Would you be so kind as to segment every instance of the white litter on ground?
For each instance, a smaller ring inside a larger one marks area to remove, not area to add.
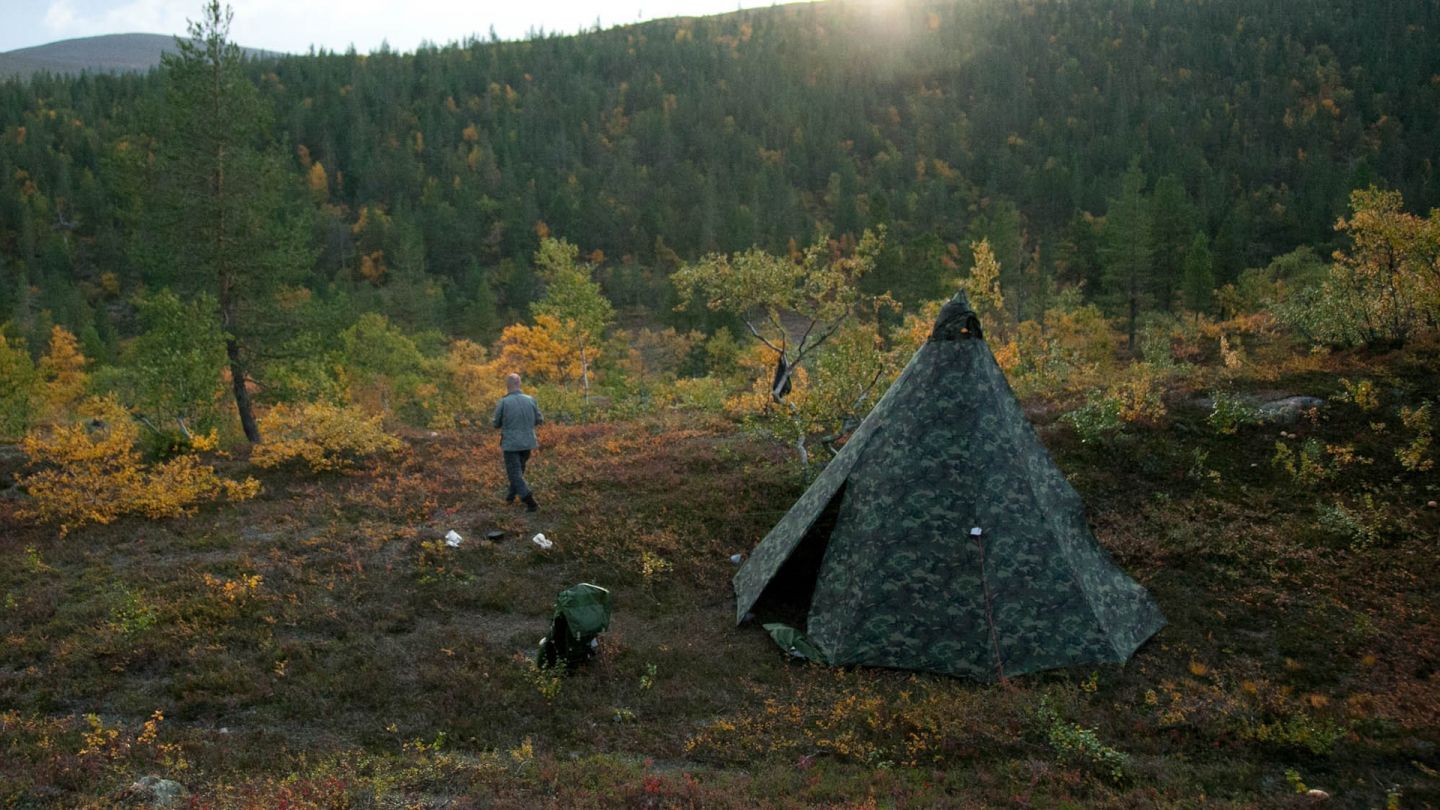
[[[543,533],[538,533],[532,538],[532,542],[542,550],[548,550],[553,547],[553,542],[547,538]]]
[[[446,545],[452,548],[459,547],[463,541],[462,536],[453,530],[449,530],[445,536]]]

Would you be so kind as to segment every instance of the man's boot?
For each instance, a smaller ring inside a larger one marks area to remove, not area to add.
[[[534,512],[538,511],[538,504],[532,494],[528,494],[521,499],[524,501],[528,512]]]

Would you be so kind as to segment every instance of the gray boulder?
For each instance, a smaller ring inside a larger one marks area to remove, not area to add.
[[[1264,421],[1280,424],[1295,424],[1307,411],[1320,408],[1325,404],[1324,400],[1315,397],[1302,395],[1287,397],[1266,402],[1258,406],[1258,414]]]
[[[188,791],[181,783],[151,775],[146,775],[130,786],[129,794],[133,799],[154,808],[171,808],[180,806],[188,796]]]

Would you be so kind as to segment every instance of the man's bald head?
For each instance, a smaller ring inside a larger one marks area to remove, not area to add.
[[[521,391],[521,376],[517,373],[511,373],[506,376],[505,380],[507,391],[512,393]]]

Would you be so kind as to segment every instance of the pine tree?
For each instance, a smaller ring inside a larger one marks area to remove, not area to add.
[[[275,323],[267,322],[274,293],[285,280],[298,276],[308,260],[302,247],[303,225],[290,209],[304,195],[296,176],[286,174],[282,163],[267,147],[269,110],[243,72],[241,51],[228,37],[233,11],[213,0],[204,7],[201,20],[190,24],[188,38],[177,38],[177,53],[164,57],[163,67],[167,81],[166,114],[160,122],[160,170],[155,177],[157,202],[152,223],[158,249],[150,258],[189,292],[212,293],[222,331],[235,403],[244,433],[251,442],[261,441],[248,388],[258,349],[275,334]]]

